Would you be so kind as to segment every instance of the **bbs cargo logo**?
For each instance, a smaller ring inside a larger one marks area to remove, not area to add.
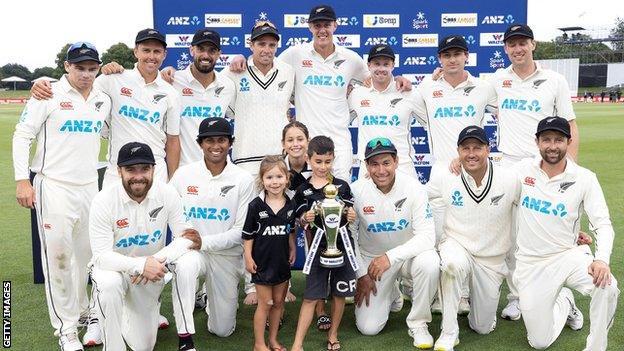
[[[238,28],[242,27],[242,14],[210,14],[206,13],[205,16],[205,27],[238,27]]]
[[[402,47],[438,47],[438,34],[402,34]]]
[[[363,14],[363,28],[396,28],[400,27],[400,14]]]
[[[441,27],[474,27],[478,25],[477,17],[477,13],[442,13],[441,16]]]

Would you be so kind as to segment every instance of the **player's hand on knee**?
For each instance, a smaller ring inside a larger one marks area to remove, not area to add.
[[[20,206],[27,208],[34,208],[35,200],[35,192],[29,180],[27,179],[17,181],[16,186],[16,199]]]
[[[368,275],[364,275],[364,276],[358,279],[357,282],[356,290],[354,299],[357,307],[361,307],[362,303],[364,302],[368,308],[370,304],[370,296],[371,292],[376,296],[377,292],[375,281]]]
[[[600,260],[594,260],[588,269],[588,273],[593,277],[593,284],[597,287],[603,288],[606,286],[611,284],[611,275],[610,268],[608,264]]]
[[[402,76],[394,76],[396,87],[399,92],[407,92],[412,90],[412,86],[411,81],[410,81]]]
[[[50,81],[45,80],[41,80],[34,83],[30,91],[31,96],[37,100],[47,100],[52,99],[53,95]]]
[[[142,275],[150,281],[156,282],[162,279],[167,271],[164,263],[167,258],[156,258],[152,256],[148,256],[145,263],[144,268]]]
[[[353,223],[356,219],[356,214],[355,210],[351,207],[348,207],[346,211],[347,216],[347,220],[349,223]]]
[[[160,71],[161,78],[167,82],[171,84],[172,84],[174,80],[174,76],[176,72],[176,69],[170,66],[167,66]]]
[[[593,241],[592,237],[588,234],[582,231],[579,231],[579,235],[577,239],[577,245],[590,245],[594,242]]]
[[[134,275],[136,276],[131,276],[131,283],[135,285],[145,285],[145,284],[150,281],[144,276],[142,275]]]
[[[384,254],[373,259],[369,265],[368,269],[368,273],[370,277],[377,281],[381,280],[382,274],[390,268],[390,262],[386,254]]]
[[[257,266],[255,262],[251,256],[245,255],[245,263],[246,269],[249,273],[253,274],[257,273]]]
[[[242,73],[246,68],[246,61],[243,55],[236,55],[232,60],[229,66],[229,70],[234,73]]]
[[[181,237],[185,238],[193,242],[193,243],[189,248],[189,249],[194,250],[198,250],[200,249],[202,244],[202,240],[200,234],[195,229],[189,228],[191,229],[187,229],[182,233]]]
[[[123,72],[124,71],[124,67],[118,63],[113,61],[101,67],[101,73],[105,75],[118,74]]]

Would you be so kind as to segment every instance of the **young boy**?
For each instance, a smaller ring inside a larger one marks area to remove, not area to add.
[[[326,240],[323,236],[316,251],[313,244],[309,251],[309,255],[313,255],[313,260],[309,267],[304,266],[304,273],[309,270],[307,274],[305,291],[294,342],[291,348],[292,351],[302,350],[304,338],[313,318],[316,303],[320,300],[327,298],[328,292],[332,297],[331,327],[328,331],[327,350],[340,350],[340,344],[338,338],[338,329],[344,311],[345,297],[353,297],[355,293],[357,263],[348,258],[353,259],[354,255],[344,255],[344,266],[330,269],[320,266],[320,253],[326,249],[327,245]],[[317,228],[323,228],[321,216],[315,216],[314,205],[325,198],[323,189],[326,185],[331,184],[335,185],[338,191],[337,199],[345,203],[340,228],[355,220],[355,212],[352,207],[353,201],[350,187],[346,181],[333,177],[331,171],[334,159],[334,142],[326,136],[318,136],[310,140],[308,147],[308,161],[313,175],[295,191],[296,216],[301,219],[302,225],[308,229],[312,221]],[[349,239],[346,244],[338,234],[337,246],[343,253],[352,252],[353,248],[353,241],[351,234],[347,231]]]

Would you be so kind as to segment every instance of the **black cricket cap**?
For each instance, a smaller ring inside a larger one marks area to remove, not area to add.
[[[121,147],[118,154],[117,164],[119,167],[128,166],[139,164],[148,164],[155,165],[155,161],[153,153],[150,147],[146,144],[138,142],[129,142]]]
[[[374,138],[369,141],[366,145],[364,159],[367,160],[375,156],[383,154],[390,154],[397,155],[397,150],[395,146],[389,139],[385,138]]]
[[[503,40],[504,42],[508,40],[510,38],[516,36],[520,36],[527,37],[531,39],[534,39],[533,31],[532,30],[528,25],[524,24],[514,24],[510,26],[509,26],[506,31],[505,31]]]
[[[140,43],[151,39],[156,40],[163,44],[163,45],[166,49],[167,43],[165,38],[163,34],[156,30],[154,29],[148,28],[138,32],[135,40],[135,44],[139,44]]]
[[[203,138],[207,137],[218,136],[227,136],[231,138],[233,134],[231,126],[229,122],[225,118],[217,117],[210,117],[203,120],[200,124],[198,133],[197,138],[198,142]]]
[[[569,122],[564,118],[556,116],[548,117],[541,120],[538,124],[536,135],[537,138],[542,132],[551,130],[560,132],[564,134],[567,138],[571,138],[570,126]]]
[[[460,132],[457,143],[458,146],[467,139],[472,138],[476,139],[482,143],[489,145],[489,141],[488,141],[486,133],[484,129],[480,127],[475,125],[470,126],[466,127]]]
[[[213,44],[217,49],[221,50],[220,39],[220,34],[216,31],[205,29],[201,29],[196,31],[194,35],[192,40],[191,45],[194,46],[207,42]]]
[[[308,22],[311,23],[317,21],[325,20],[330,21],[334,21],[337,19],[336,14],[334,10],[331,6],[327,5],[317,5],[311,9],[308,19]]]
[[[369,50],[368,58],[368,62],[370,62],[373,58],[380,57],[386,57],[395,60],[395,56],[394,52],[390,46],[383,44],[379,44],[374,46]]]
[[[76,63],[84,61],[94,61],[100,64],[99,54],[96,48],[92,44],[85,42],[78,42],[70,46],[67,52],[66,57],[66,61],[70,63]]]
[[[468,46],[466,41],[463,36],[459,35],[451,35],[446,37],[439,41],[438,48],[438,55],[444,51],[448,50],[452,48],[458,48],[468,52]]]
[[[251,33],[250,40],[253,41],[255,40],[261,36],[266,35],[270,35],[277,39],[279,41],[280,39],[278,31],[274,25],[269,23],[270,22],[264,22],[264,24],[254,26]]]

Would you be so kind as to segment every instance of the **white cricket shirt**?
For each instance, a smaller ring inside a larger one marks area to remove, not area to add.
[[[211,253],[226,255],[242,255],[242,230],[246,217],[249,202],[253,199],[254,184],[251,175],[243,169],[229,162],[221,173],[216,176],[212,175],[202,160],[184,166],[179,168],[169,182],[181,197],[186,217],[199,232],[202,237],[202,249]]]
[[[517,239],[518,249],[516,256],[518,260],[544,259],[575,247],[580,227],[580,218],[583,212],[587,214],[591,231],[595,231],[596,243],[595,259],[605,261],[608,265],[613,245],[614,233],[608,210],[601,187],[595,174],[589,170],[579,166],[568,158],[565,172],[550,179],[540,168],[541,156],[533,159],[526,159],[517,164],[517,174],[522,185],[518,208],[518,230]]]
[[[496,93],[494,89],[488,82],[474,77],[468,73],[468,79],[453,88],[443,77],[437,80],[426,79],[416,89],[420,94],[419,106],[428,112],[418,120],[428,132],[430,150],[436,162],[448,163],[457,157],[457,141],[460,131],[470,125],[484,126],[484,116],[487,106],[495,107],[496,103]]]
[[[97,181],[98,177],[97,173],[98,157],[100,149],[100,133],[111,109],[111,100],[107,95],[94,87],[86,99],[72,87],[64,75],[58,82],[52,84],[53,99],[47,100],[30,99],[22,112],[13,137],[13,162],[16,180],[29,179],[28,163],[30,154],[30,146],[33,139],[37,139],[37,146],[31,168],[35,172],[55,180],[78,185],[82,185]]]
[[[215,80],[206,88],[192,75],[190,65],[187,68],[176,73],[174,77],[173,87],[179,95],[181,104],[180,113],[180,137],[181,151],[180,166],[204,159],[203,158],[203,152],[196,141],[200,124],[205,118],[212,117],[224,117],[228,108],[233,101],[236,93],[234,85],[231,80],[222,76],[221,73],[215,72]]]
[[[350,122],[349,111],[347,100],[347,90],[351,81],[363,81],[369,74],[365,61],[355,52],[346,48],[335,45],[335,51],[325,59],[314,50],[313,43],[307,43],[290,47],[280,54],[279,58],[293,67],[296,76],[295,95],[296,119],[307,126],[311,137],[322,135],[328,136],[334,141],[336,152],[352,150],[351,137],[348,127]]]
[[[513,70],[511,66],[497,70],[490,80],[496,90],[498,97],[498,149],[504,154],[520,158],[539,156],[539,152],[535,142],[535,134],[539,121],[546,117],[557,116],[573,121],[576,117],[572,105],[570,92],[565,78],[559,73],[543,68],[536,62],[536,71],[525,79],[521,79]]]

